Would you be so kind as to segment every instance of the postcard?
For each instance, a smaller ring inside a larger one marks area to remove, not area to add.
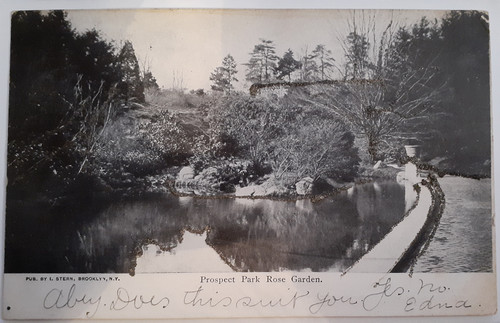
[[[2,311],[4,319],[119,319],[392,316],[435,316],[494,315],[497,310],[493,201],[489,13],[482,10],[152,9],[74,10],[18,10],[11,14],[4,269]]]

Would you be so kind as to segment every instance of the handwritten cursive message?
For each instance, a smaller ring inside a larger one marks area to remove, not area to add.
[[[191,313],[201,309],[217,313],[217,309],[229,310],[237,316],[239,312],[247,314],[254,309],[256,313],[268,313],[272,315],[279,313],[290,315],[330,316],[350,312],[362,315],[380,314],[388,310],[392,313],[410,313],[417,315],[448,311],[451,315],[456,310],[468,310],[482,305],[470,299],[466,294],[462,296],[456,294],[453,287],[420,278],[407,281],[396,281],[389,277],[377,281],[373,281],[360,293],[353,289],[325,284],[321,278],[310,276],[296,276],[279,277],[275,275],[233,276],[223,276],[219,277],[204,275],[197,278],[192,287],[155,290],[121,285],[120,280],[112,280],[115,284],[111,290],[95,292],[86,285],[74,280],[64,281],[65,285],[48,289],[42,300],[42,308],[47,311],[58,311],[66,313],[84,313],[86,318],[101,317],[108,317],[110,312],[158,311],[158,316],[168,317],[170,313]]]

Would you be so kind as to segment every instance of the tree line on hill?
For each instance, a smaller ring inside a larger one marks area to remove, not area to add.
[[[319,81],[314,91],[303,96],[301,104],[314,105],[329,110],[349,126],[350,130],[361,140],[360,151],[366,161],[391,160],[403,154],[402,147],[406,144],[419,144],[423,146],[424,158],[451,172],[490,175],[490,95],[489,72],[489,24],[487,13],[475,11],[450,11],[439,21],[430,21],[424,17],[417,23],[407,26],[399,26],[393,21],[378,27],[375,17],[364,20],[363,24],[357,24],[354,16],[348,23],[350,32],[338,42],[344,52],[343,60],[333,58],[331,50],[321,43],[310,53],[306,50],[300,58],[296,58],[290,48],[279,58],[273,40],[262,39],[255,45],[247,63],[242,64],[246,69],[246,78],[248,82],[268,87],[274,83],[280,85],[294,81],[292,85],[310,84]],[[213,81],[212,90],[227,94],[233,92],[236,80],[237,64],[229,53],[209,79]],[[332,79],[342,81],[333,85],[323,81]]]
[[[321,43],[298,59],[290,49],[278,58],[273,41],[262,39],[255,45],[245,66],[247,81],[260,84],[307,82],[313,85],[286,89],[283,96],[252,96],[236,91],[238,65],[229,53],[211,75],[213,95],[205,95],[204,91],[188,94],[160,90],[151,70],[140,66],[132,44],[126,40],[120,47],[102,38],[98,31],[75,32],[63,11],[38,12],[15,12],[12,17],[11,72],[9,100],[8,172],[10,191],[25,194],[50,190],[54,195],[65,194],[70,186],[96,185],[102,173],[128,172],[134,176],[158,175],[170,167],[190,164],[199,174],[210,167],[217,169],[217,176],[234,185],[245,185],[263,176],[273,176],[288,185],[303,177],[332,178],[338,181],[351,181],[376,160],[392,161],[403,155],[403,144],[416,142],[423,145],[427,160],[438,160],[440,167],[465,174],[490,174],[489,53],[488,16],[476,11],[455,11],[448,13],[440,22],[423,19],[411,26],[396,27],[390,21],[378,35],[373,25],[350,24],[350,31],[341,42],[344,52],[342,63],[333,59],[331,51]],[[204,120],[200,127],[189,126],[181,117],[168,112],[168,106],[145,123],[128,124],[124,118],[134,106],[141,106],[145,100],[145,88],[163,95],[184,96],[185,104],[197,108]],[[334,85],[315,81],[337,78],[341,82]]]

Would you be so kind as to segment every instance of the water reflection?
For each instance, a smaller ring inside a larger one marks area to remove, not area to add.
[[[417,198],[417,192],[414,187],[409,181],[405,181],[405,213],[409,211],[412,207]]]
[[[384,237],[391,227],[401,220],[405,212],[405,188],[396,182],[379,182],[370,184],[357,185],[347,191],[315,203],[309,200],[287,201],[236,199],[177,197],[166,194],[139,200],[118,201],[99,211],[92,218],[63,226],[61,235],[56,233],[59,243],[55,248],[42,249],[47,266],[32,266],[28,272],[63,272],[128,272],[138,254],[145,253],[157,259],[166,259],[177,262],[175,268],[153,264],[137,268],[143,271],[191,271],[190,263],[207,257],[205,252],[212,251],[210,258],[215,263],[220,260],[224,266],[216,270],[225,271],[228,267],[238,271],[341,271],[351,265]],[[205,236],[197,236],[190,250],[202,254],[181,259],[186,252],[184,243],[196,233],[202,233],[207,227],[211,228]],[[41,221],[38,226],[29,228],[35,244],[44,240],[46,232]],[[30,248],[24,248],[12,239],[9,246],[16,245],[17,258],[30,254]],[[142,246],[154,243],[166,251],[157,256],[155,248],[142,250]],[[12,272],[22,272],[27,269],[19,265],[5,268]],[[184,232],[185,227],[193,233]]]
[[[231,272],[232,268],[223,261],[215,251],[206,244],[206,231],[201,234],[198,234],[186,231],[183,236],[182,242],[175,248],[168,251],[164,251],[158,246],[154,244],[149,244],[142,247],[142,255],[137,258],[137,262],[135,270],[136,273],[178,272]]]

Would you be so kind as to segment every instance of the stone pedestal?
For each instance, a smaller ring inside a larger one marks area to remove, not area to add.
[[[405,177],[408,182],[412,185],[418,182],[418,178],[417,169],[416,165],[411,162],[408,162],[405,166]]]

